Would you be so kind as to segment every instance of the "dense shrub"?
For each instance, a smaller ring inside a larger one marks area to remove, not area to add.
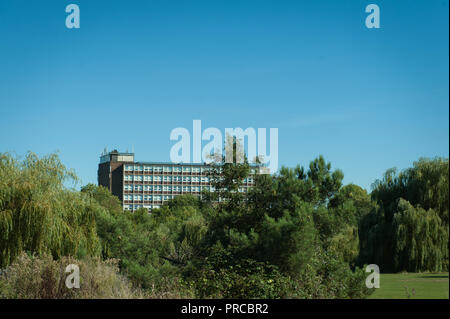
[[[117,260],[110,259],[103,261],[98,258],[85,258],[80,260],[70,257],[63,257],[58,260],[54,260],[50,255],[44,254],[39,257],[21,253],[11,265],[3,271],[0,277],[0,298],[43,299],[94,298],[142,298],[146,295],[141,291],[133,288],[127,279],[118,273]],[[78,265],[80,272],[80,288],[67,288],[65,282],[69,274],[64,271],[69,264],[73,264]]]
[[[195,289],[197,297],[202,298],[269,298],[273,299],[289,297],[291,289],[289,279],[281,274],[276,266],[250,259],[240,259],[236,260],[231,253],[219,247],[215,247],[215,252],[211,253],[204,261],[203,265],[197,265],[190,269],[189,267],[185,270],[185,274],[191,284]]]

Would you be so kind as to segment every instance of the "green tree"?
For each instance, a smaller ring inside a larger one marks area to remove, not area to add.
[[[393,223],[395,238],[395,268],[405,270],[412,272],[425,271],[443,271],[448,265],[448,229],[434,210],[430,209],[426,210],[420,207],[414,207],[407,200],[400,199],[398,205],[398,210],[395,214]]]
[[[448,229],[449,199],[448,195],[449,185],[449,164],[448,159],[438,158],[429,159],[421,158],[412,167],[400,172],[395,169],[388,169],[381,180],[377,180],[373,185],[372,198],[377,202],[377,208],[362,218],[359,223],[360,245],[360,263],[377,263],[384,272],[393,272],[405,270],[412,271],[423,271],[448,270]]]
[[[51,155],[40,158],[33,153],[28,153],[25,159],[21,161],[6,153],[0,153],[0,268],[8,265],[23,251],[38,253],[49,253],[55,258],[69,255],[73,256],[96,255],[99,251],[99,244],[96,232],[95,217],[96,208],[87,197],[80,193],[66,188],[64,182],[77,180],[73,172],[65,168],[55,153]]]

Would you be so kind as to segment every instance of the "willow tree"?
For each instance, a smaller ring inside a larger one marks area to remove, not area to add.
[[[435,211],[431,209],[427,210],[420,207],[414,207],[407,200],[399,199],[398,211],[394,216],[395,248],[394,260],[396,268],[413,272],[424,271],[441,271],[445,269],[448,262],[448,229]]]
[[[399,172],[395,169],[387,170],[382,180],[377,180],[373,185],[372,197],[377,203],[377,209],[364,217],[359,224],[360,234],[360,259],[362,263],[377,263],[384,272],[395,272],[404,270],[413,271],[425,271],[448,270],[449,264],[448,228],[449,222],[449,159],[436,157],[431,159],[422,158],[415,162],[412,167]]]
[[[449,217],[449,159],[437,157],[432,159],[426,158],[421,158],[417,161],[413,163],[413,167],[407,169],[399,172],[394,168],[387,170],[382,180],[377,180],[373,185],[372,198],[376,200],[387,213],[385,217],[387,221],[391,221],[399,198],[403,198],[409,202],[414,206],[420,206],[426,210],[431,209],[437,212],[443,222],[448,225]]]
[[[0,153],[0,267],[4,267],[10,264],[18,254],[23,251],[40,254],[45,253],[51,253],[56,258],[69,255],[80,256],[87,254],[94,255],[98,250],[98,241],[95,224],[95,211],[99,206],[85,195],[65,187],[64,182],[77,180],[76,175],[61,163],[58,156],[54,154],[40,158],[35,153],[28,153],[22,161],[6,153]]]

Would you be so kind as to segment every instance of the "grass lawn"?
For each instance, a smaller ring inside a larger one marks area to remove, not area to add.
[[[409,294],[411,299],[449,299],[449,273],[399,273],[397,274],[381,274],[380,279],[380,288],[376,289],[369,299],[407,299]],[[414,288],[415,294],[412,292]],[[408,294],[406,291],[407,288]]]

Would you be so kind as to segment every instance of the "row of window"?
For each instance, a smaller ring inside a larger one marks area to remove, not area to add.
[[[169,191],[179,192],[183,191],[184,192],[199,192],[203,189],[209,191],[215,191],[214,187],[210,186],[182,186],[160,185],[125,185],[124,188],[125,191],[153,191],[157,192],[160,191],[164,191],[171,192]]]
[[[174,195],[125,195],[124,198],[126,200],[131,200],[140,201],[144,200],[145,201],[167,201],[172,199],[176,196]],[[144,204],[126,204],[122,207],[126,210],[135,211],[140,208],[145,208],[149,210],[153,209],[160,208],[160,205]],[[239,192],[245,192],[246,190],[247,189],[241,188],[240,187]],[[219,201],[221,202],[224,200],[220,198],[219,197]]]
[[[160,205],[124,205],[124,209],[134,211],[140,208],[153,209],[161,208],[160,207]]]
[[[148,175],[150,176],[144,175],[124,175],[124,180],[127,181],[151,181],[162,182],[160,181],[169,182],[182,182],[180,181],[187,182],[204,182],[209,183],[210,180],[209,177],[201,176],[203,177],[195,176],[194,177],[188,176],[162,176],[158,175],[154,176]]]
[[[172,199],[176,196],[172,195],[138,195],[134,194],[136,195],[124,195],[124,200],[130,201],[134,200],[135,201],[140,201],[144,200],[145,201],[167,201]]]
[[[212,169],[209,167],[182,166],[165,166],[143,165],[139,165],[127,164],[124,165],[125,171],[144,172],[164,172],[169,173],[173,172],[178,173],[184,172],[185,173],[206,173]],[[258,174],[258,168],[251,168],[251,174]]]
[[[211,168],[206,167],[202,167],[180,166],[164,166],[142,165],[135,165],[127,164],[125,165],[125,169],[126,171],[149,172],[183,172],[190,173],[188,172],[196,173],[207,172]]]
[[[204,176],[164,176],[158,175],[154,176],[140,175],[124,175],[124,181],[147,181],[152,182],[150,181],[161,182],[161,181],[168,182],[198,182],[209,183],[211,178]],[[251,178],[247,178],[242,182],[247,183],[253,183],[255,179]]]

